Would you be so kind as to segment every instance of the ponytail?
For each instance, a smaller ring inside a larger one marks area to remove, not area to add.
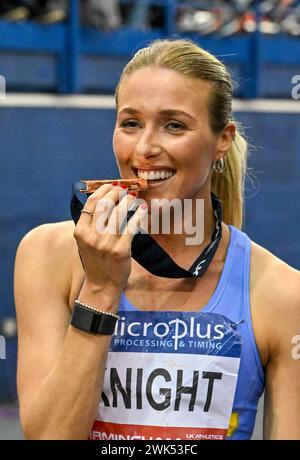
[[[242,228],[244,213],[244,185],[247,161],[247,143],[243,136],[237,132],[234,140],[226,158],[226,164],[224,172],[213,171],[211,187],[213,193],[220,199],[223,209],[223,221],[240,229]]]

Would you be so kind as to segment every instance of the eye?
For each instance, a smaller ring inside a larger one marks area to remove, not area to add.
[[[175,121],[171,121],[166,125],[167,129],[171,130],[172,131],[182,131],[186,129],[186,127],[183,123]]]
[[[129,128],[130,129],[139,127],[140,125],[138,121],[134,119],[127,119],[129,120],[125,120],[120,123],[120,126],[125,128]]]

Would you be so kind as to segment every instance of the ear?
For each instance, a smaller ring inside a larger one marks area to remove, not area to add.
[[[224,160],[231,146],[232,142],[233,141],[234,141],[237,129],[235,123],[233,122],[228,122],[223,131],[219,134],[217,143],[217,147],[216,158],[214,159],[221,159],[222,157]]]

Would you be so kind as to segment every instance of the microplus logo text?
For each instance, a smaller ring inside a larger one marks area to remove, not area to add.
[[[159,322],[154,324],[153,322],[137,322],[126,323],[124,318],[122,318],[117,322],[115,330],[115,335],[121,338],[126,335],[135,338],[147,337],[161,339],[167,337],[172,339],[174,346],[174,350],[178,350],[179,342],[186,337],[190,339],[217,340],[222,340],[224,337],[224,325],[220,324],[206,324],[196,323],[194,317],[192,317],[188,320],[173,319],[167,322]]]

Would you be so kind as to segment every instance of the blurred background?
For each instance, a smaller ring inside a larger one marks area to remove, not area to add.
[[[217,55],[231,69],[235,83],[234,111],[236,119],[244,125],[246,135],[251,145],[250,172],[246,189],[246,210],[244,230],[254,240],[294,267],[300,269],[300,246],[298,242],[300,226],[299,200],[300,186],[300,1],[286,0],[224,0],[220,1],[160,0],[56,0],[0,1],[0,123],[1,155],[0,180],[3,195],[0,204],[0,411],[0,439],[23,439],[18,422],[18,408],[16,390],[17,335],[13,294],[13,266],[17,245],[26,232],[39,224],[70,219],[69,203],[72,185],[78,179],[115,177],[118,173],[113,157],[111,141],[115,115],[113,93],[123,67],[133,53],[153,39],[163,37],[191,37],[207,50]],[[261,439],[262,401],[253,439]]]

